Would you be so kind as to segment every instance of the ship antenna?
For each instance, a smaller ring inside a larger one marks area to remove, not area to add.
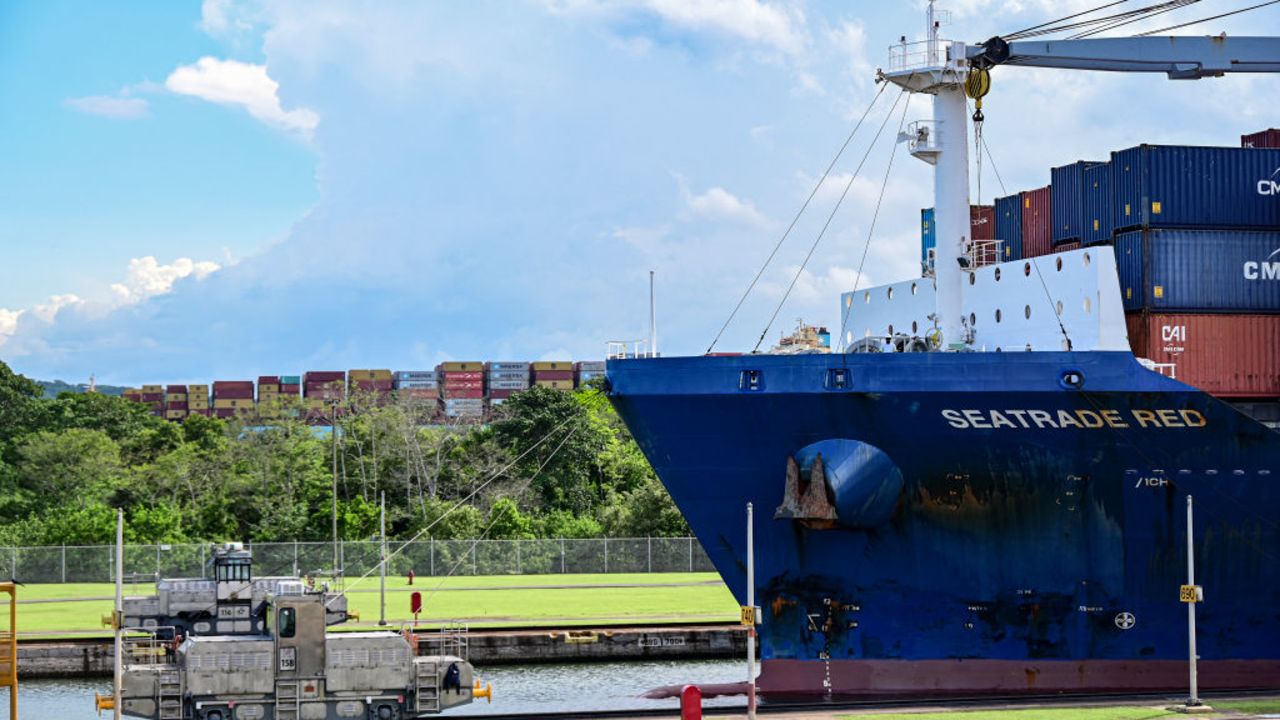
[[[650,269],[649,276],[649,301],[650,306],[649,349],[650,357],[658,357],[656,318],[655,283],[655,272]]]

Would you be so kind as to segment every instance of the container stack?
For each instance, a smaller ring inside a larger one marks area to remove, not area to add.
[[[190,384],[187,391],[188,399],[188,415],[198,415],[211,416],[210,393],[210,386],[207,384]]]
[[[575,366],[577,378],[577,385],[580,387],[592,380],[604,376],[606,365],[604,361],[579,361]]]
[[[391,369],[354,369],[348,371],[348,397],[365,399],[369,400],[374,404],[382,405],[389,401],[394,384]]]
[[[141,402],[150,408],[152,415],[159,417],[164,417],[164,387],[161,385],[143,385],[141,391]]]
[[[557,390],[572,390],[574,386],[574,364],[569,361],[542,361],[532,363],[532,385]]]
[[[398,397],[425,401],[429,401],[434,404],[439,398],[439,380],[435,370],[401,370],[393,373],[393,387]]]
[[[256,411],[253,381],[214,381],[213,386],[213,411],[215,416],[221,418],[229,418],[235,416],[246,416],[253,415]]]
[[[989,243],[981,243],[981,241],[991,241],[996,239],[994,205],[970,205],[970,240],[975,242],[975,257],[979,265],[987,265],[1002,261],[997,255],[995,247]]]
[[[1078,161],[1068,165],[1051,168],[1051,214],[1052,220],[1051,243],[1053,247],[1083,242],[1085,225],[1084,202],[1086,182],[1085,175],[1089,169],[1102,164],[1095,161]]]
[[[1031,258],[1046,255],[1052,252],[1053,211],[1051,185],[1034,190],[1021,192],[1022,206],[1022,237],[1021,241],[1023,258]]]
[[[485,368],[482,362],[472,362],[452,361],[443,363],[438,367],[440,388],[441,410],[446,418],[458,420],[478,420],[483,418],[486,410],[485,391]]]
[[[184,420],[188,414],[188,388],[184,385],[168,385],[165,390],[165,418],[174,421]]]
[[[333,411],[329,406],[345,401],[345,373],[341,371],[308,371],[303,376],[303,394],[302,407],[308,421],[320,424],[329,424]]]
[[[1280,256],[1280,203],[1266,192],[1272,175],[1280,165],[1280,149],[1164,146],[1145,145],[1112,153],[1113,218],[1115,251],[1131,346],[1136,356],[1154,361],[1160,371],[1217,396],[1247,400],[1280,397]]]
[[[284,417],[295,418],[299,417],[301,405],[301,377],[294,375],[281,375],[280,380],[279,400],[281,408],[281,412]]]
[[[1001,241],[1002,260],[1006,262],[1023,259],[1022,212],[1022,198],[1020,193],[1009,196],[998,198],[994,201],[995,237]]]
[[[1241,148],[1250,148],[1269,149],[1280,148],[1280,129],[1275,128],[1241,136]]]
[[[1081,242],[1085,245],[1097,245],[1111,242],[1114,230],[1114,225],[1111,174],[1112,176],[1111,162],[1094,164],[1083,171],[1083,184],[1082,209],[1083,225]]]
[[[488,395],[491,406],[499,406],[514,393],[528,389],[530,385],[530,378],[531,368],[530,363],[513,361],[498,361],[487,363],[486,368],[488,387]]]
[[[258,393],[257,402],[258,416],[265,419],[277,419],[282,416],[281,409],[280,394],[281,376],[258,376]]]

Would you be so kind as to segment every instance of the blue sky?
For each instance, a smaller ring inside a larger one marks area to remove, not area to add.
[[[658,272],[660,337],[665,354],[701,353],[874,92],[872,77],[890,43],[923,30],[920,4],[774,0],[514,0],[458,3],[207,0],[118,4],[31,2],[0,7],[0,244],[0,358],[31,376],[125,384],[191,381],[354,367],[423,368],[445,359],[600,357],[606,340],[641,336],[647,321],[647,271]],[[1141,142],[1235,144],[1240,133],[1278,125],[1275,77],[1236,77],[1187,83],[1162,79],[1000,68],[986,103],[986,135],[1008,192],[1047,184],[1048,168]],[[771,332],[771,338],[798,318],[835,324],[838,293],[853,284],[890,149],[884,142],[874,152]],[[899,153],[860,285],[903,279],[916,270],[918,209],[932,203],[927,166]],[[760,333],[871,136],[863,131],[724,337],[723,349],[748,349]],[[945,34],[974,41],[1062,15],[1080,2],[959,0]],[[1280,33],[1280,10],[1275,7],[1180,32]],[[1166,18],[1192,18],[1239,5],[1208,0]],[[928,117],[927,101],[915,98],[907,118]],[[878,125],[890,103],[889,94],[867,122]],[[986,175],[984,201],[999,187]]]

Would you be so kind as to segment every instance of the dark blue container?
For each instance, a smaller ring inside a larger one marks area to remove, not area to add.
[[[921,262],[922,272],[931,268],[932,264],[930,254],[936,247],[936,226],[934,220],[934,208],[921,209]]]
[[[1112,153],[1113,215],[1115,232],[1136,228],[1213,227],[1236,228],[1280,228],[1280,149],[1144,145]]]
[[[1021,193],[995,199],[994,203],[995,221],[995,239],[1002,241],[1001,249],[1002,261],[1022,260],[1022,208]]]
[[[1116,233],[1115,249],[1123,303],[1126,310],[1150,310],[1225,313],[1280,313],[1280,230],[1180,229],[1149,229]]]
[[[1088,245],[1105,244],[1110,242],[1113,236],[1112,227],[1113,221],[1112,212],[1111,163],[1101,163],[1085,169],[1083,176],[1084,184],[1083,213],[1083,244]]]
[[[1085,161],[1079,161],[1068,165],[1051,169],[1052,205],[1053,224],[1051,234],[1051,240],[1054,245],[1083,240],[1084,224],[1084,207],[1085,185],[1084,174],[1087,169],[1100,163]]]

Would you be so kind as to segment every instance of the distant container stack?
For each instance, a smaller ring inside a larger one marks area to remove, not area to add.
[[[511,361],[496,361],[487,364],[486,369],[488,388],[488,397],[492,406],[499,406],[514,393],[529,389],[531,380],[531,364],[527,362]]]
[[[283,381],[280,376],[259,376],[257,390],[258,394],[257,399],[258,417],[265,419],[277,419],[282,417],[280,390]]]
[[[207,384],[191,384],[187,386],[188,388],[188,414],[209,416],[213,413],[210,400],[210,386]]]
[[[389,400],[394,384],[392,373],[390,369],[354,369],[348,371],[347,376],[348,383],[347,387],[348,397],[353,398],[367,399],[375,404],[384,404]]]
[[[307,419],[313,423],[328,424],[336,411],[333,406],[345,400],[345,373],[341,371],[307,371],[302,378],[302,408]]]
[[[439,380],[435,370],[399,370],[392,373],[392,386],[399,398],[403,399],[412,399],[435,404],[439,399]]]
[[[579,387],[583,386],[591,381],[604,376],[606,365],[605,361],[581,361],[576,364],[575,368],[577,377],[577,383]]]
[[[256,411],[254,392],[254,382],[247,381],[214,381],[213,386],[213,411],[215,416],[221,418],[253,415]]]
[[[483,362],[457,361],[444,362],[438,367],[440,388],[441,411],[446,418],[457,420],[478,420],[483,418],[486,411],[485,388],[485,367]]]
[[[555,390],[572,390],[574,386],[574,364],[570,361],[539,361],[531,364],[532,372],[532,385]]]
[[[168,385],[165,389],[165,419],[177,421],[185,420],[189,412],[188,397],[188,388],[184,385]]]

